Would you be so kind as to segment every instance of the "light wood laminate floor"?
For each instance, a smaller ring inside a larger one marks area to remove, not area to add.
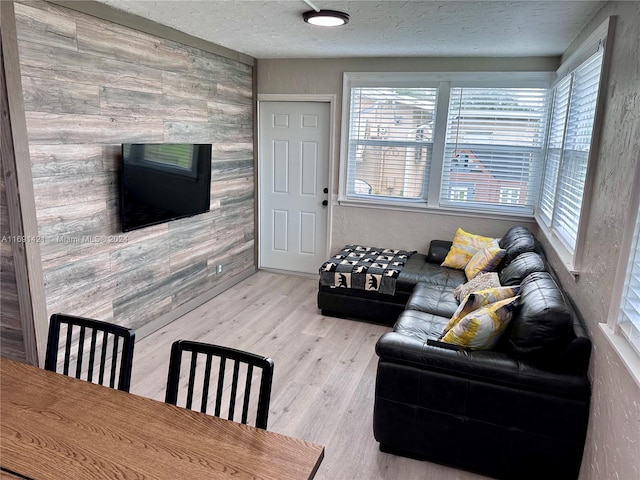
[[[188,339],[224,345],[272,357],[275,365],[268,429],[325,446],[325,457],[315,478],[323,480],[410,480],[414,479],[439,480],[477,480],[485,477],[427,462],[409,459],[380,452],[372,432],[372,416],[377,358],[374,349],[377,338],[391,328],[364,322],[322,316],[316,305],[317,279],[261,271],[168,325],[136,342],[131,392],[159,400],[164,400],[170,345],[176,339]]]

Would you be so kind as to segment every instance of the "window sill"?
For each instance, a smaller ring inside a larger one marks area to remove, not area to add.
[[[640,357],[631,346],[625,338],[617,334],[605,323],[600,323],[599,325],[602,332],[618,355],[634,380],[640,388]]]
[[[470,209],[465,211],[451,208],[437,207],[430,207],[421,202],[395,202],[391,201],[383,202],[375,202],[338,198],[337,205],[345,207],[367,208],[409,212],[440,215],[493,219],[516,222],[534,222],[535,220],[532,215],[503,212],[492,213]]]
[[[580,273],[579,268],[576,268],[575,261],[575,256],[569,252],[562,242],[544,223],[541,219],[536,216],[535,220],[541,232],[543,233],[549,244],[556,254],[566,271],[575,278],[576,280]]]

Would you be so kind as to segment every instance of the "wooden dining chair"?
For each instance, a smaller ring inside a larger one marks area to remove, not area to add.
[[[91,382],[128,392],[130,388],[131,375],[135,340],[135,331],[125,327],[102,321],[62,314],[53,314],[50,319],[48,340],[45,361],[45,369],[56,372],[61,368],[61,373]],[[58,356],[62,349],[64,355],[59,363]]]
[[[250,406],[253,402],[256,411],[255,426],[263,429],[267,428],[274,364],[270,358],[265,357],[227,347],[185,340],[180,340],[173,343],[171,352],[165,402],[178,406],[179,395],[187,409],[193,409],[194,397],[200,392],[200,412],[206,413],[210,403],[214,404],[213,414],[219,418],[224,404],[228,404],[228,419],[233,421],[237,408],[242,407],[240,423],[248,424]],[[187,388],[179,388],[182,361],[183,357],[188,357],[188,372],[186,372]],[[251,399],[251,388],[255,377],[260,377],[259,390],[256,405],[255,396]],[[211,373],[215,373],[215,391],[211,392]],[[242,404],[238,397],[239,389],[244,391],[240,393]],[[227,370],[227,361],[232,364]],[[254,371],[254,368],[260,369],[260,373]],[[244,377],[244,382],[239,381]]]

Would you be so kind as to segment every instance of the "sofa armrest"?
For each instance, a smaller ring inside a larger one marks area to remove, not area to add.
[[[445,259],[452,245],[452,241],[438,240],[431,240],[430,247],[427,256],[427,263],[441,264]]]
[[[590,393],[590,383],[586,375],[558,373],[538,368],[524,361],[513,358],[503,352],[493,351],[468,351],[463,349],[455,350],[428,345],[427,341],[397,332],[387,332],[381,336],[376,345],[376,352],[382,361],[407,365],[414,368],[439,372],[491,384],[496,384],[576,398],[582,398]]]

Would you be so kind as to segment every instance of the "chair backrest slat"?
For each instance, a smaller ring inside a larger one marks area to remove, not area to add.
[[[247,372],[246,376],[244,397],[243,402],[242,417],[241,423],[246,424],[247,422],[249,402],[250,402],[251,387],[252,383],[251,381],[253,373],[253,365],[249,364],[247,368]]]
[[[63,361],[62,370],[64,375],[70,375],[72,361],[74,357],[73,351],[75,346],[75,377],[80,379],[84,378],[90,382],[94,382],[96,363],[96,350],[100,348],[99,372],[97,384],[104,385],[105,381],[106,366],[110,363],[110,373],[109,384],[110,388],[116,388],[116,375],[117,377],[117,388],[124,391],[129,391],[135,341],[135,332],[131,329],[110,323],[86,318],[60,314],[53,314],[50,319],[49,332],[45,362],[45,369],[56,372],[58,368],[58,355],[61,348],[60,343],[61,325],[66,325],[66,334],[63,349]],[[110,353],[108,350],[109,334],[113,337],[113,347]],[[74,326],[79,328],[78,339],[74,339]],[[103,333],[101,343],[98,339],[99,331]]]
[[[192,408],[192,403],[194,387],[195,379],[196,366],[197,356],[197,352],[192,352],[191,354],[190,371],[188,381],[187,406],[188,410]]]
[[[204,378],[200,409],[201,413],[206,413],[208,401],[208,396],[210,381],[212,362],[213,357],[211,354],[207,354],[206,359],[206,364],[204,370]]]
[[[214,414],[216,416],[220,416],[222,402],[224,383],[225,372],[226,366],[226,358],[224,355],[220,357],[220,363],[217,382],[216,400]]]
[[[88,370],[87,377],[87,381],[91,382],[93,379],[93,374],[95,362],[95,352],[97,337],[97,330],[93,329],[91,335],[91,342],[89,358]]]
[[[71,353],[72,337],[72,329],[71,325],[67,325],[67,331],[65,348],[64,359],[63,371],[64,375],[69,375],[70,357]],[[57,349],[56,354],[57,356]],[[59,332],[59,326],[58,329]]]
[[[267,428],[268,415],[270,396],[273,374],[273,361],[268,358],[226,347],[184,340],[178,340],[172,345],[165,402],[178,405],[182,356],[184,351],[192,354],[187,381],[185,403],[187,408],[192,409],[192,398],[195,390],[196,376],[202,379],[202,389],[200,411],[206,413],[208,401],[214,403],[214,415],[219,417],[223,406],[226,402],[223,397],[228,396],[228,420],[234,420],[237,401],[242,401],[241,423],[248,424],[251,399],[252,384],[255,368],[260,369],[260,385],[255,426],[263,429]],[[217,382],[215,386],[215,399],[209,399],[211,387],[211,372],[217,368]],[[204,371],[201,376],[196,367],[198,363],[195,359],[198,353],[205,354]],[[234,361],[230,380],[226,372],[227,359]],[[213,357],[217,357],[219,361],[213,362]],[[241,367],[246,364],[246,368]]]

